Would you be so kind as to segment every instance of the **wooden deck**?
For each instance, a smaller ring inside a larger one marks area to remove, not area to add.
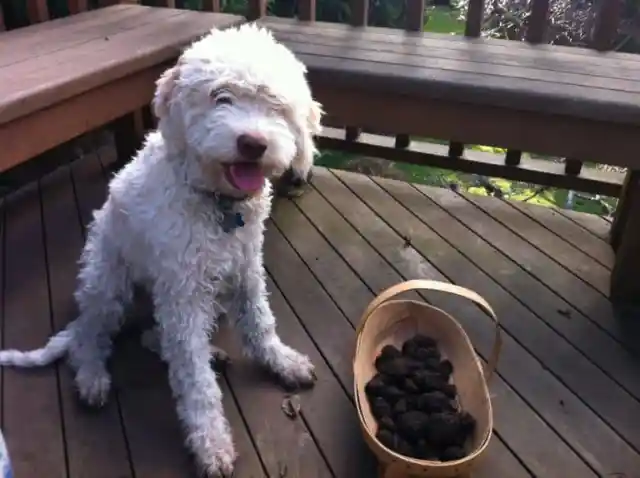
[[[640,477],[640,316],[617,317],[606,297],[613,255],[603,238],[610,224],[598,218],[509,203],[497,199],[457,195],[453,191],[421,187],[348,173],[317,170],[313,190],[295,201],[278,201],[268,228],[265,254],[272,304],[283,340],[312,356],[320,378],[314,390],[301,394],[302,415],[292,421],[280,409],[285,394],[241,358],[235,334],[223,328],[217,339],[236,359],[222,380],[226,407],[241,456],[235,477],[324,477],[375,477],[375,463],[362,441],[353,405],[351,363],[356,321],[376,292],[405,278],[420,276],[452,281],[477,290],[495,307],[505,329],[503,354],[492,386],[496,433],[485,461],[473,478],[517,478],[531,476],[549,478]],[[185,450],[162,363],[130,336],[120,341],[114,362],[115,395],[106,409],[98,413],[84,410],[76,402],[68,368],[62,366],[33,371],[1,370],[2,425],[17,478],[182,478],[195,475]],[[105,197],[107,153],[83,158],[4,198],[1,211],[2,263],[1,285],[2,347],[34,348],[75,316],[72,294],[85,225]],[[448,296],[425,294],[426,299],[458,316],[483,358],[489,352],[492,336],[492,322],[472,305]]]

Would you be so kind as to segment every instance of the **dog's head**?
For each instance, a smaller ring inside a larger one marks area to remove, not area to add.
[[[176,65],[165,72],[158,81],[153,104],[154,111],[159,120],[159,128],[168,146],[194,164],[187,165],[196,180],[212,189],[232,196],[241,197],[254,194],[262,189],[265,179],[277,177],[289,169],[301,178],[306,178],[312,166],[315,150],[313,135],[320,132],[321,105],[313,100],[306,78],[306,68],[286,47],[276,41],[268,30],[250,24],[222,31],[215,30],[189,47],[180,57]]]

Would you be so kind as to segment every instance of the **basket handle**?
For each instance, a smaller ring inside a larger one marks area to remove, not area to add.
[[[492,318],[495,323],[495,337],[491,352],[487,362],[486,373],[488,382],[491,378],[497,365],[502,345],[502,340],[499,321],[493,309],[485,299],[475,292],[466,288],[445,282],[421,279],[416,279],[403,282],[390,287],[382,292],[370,302],[361,318],[356,335],[360,336],[361,332],[374,311],[383,304],[394,297],[406,291],[419,290],[425,290],[445,292],[465,298],[473,302],[477,305],[488,315]]]

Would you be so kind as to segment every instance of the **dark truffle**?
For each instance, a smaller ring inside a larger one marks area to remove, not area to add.
[[[392,345],[387,345],[382,348],[380,353],[375,360],[375,365],[378,370],[381,364],[387,362],[397,359],[402,357],[402,353],[398,349]]]
[[[401,455],[409,457],[413,457],[414,451],[411,445],[405,440],[400,436],[396,435],[397,437],[395,451]]]
[[[444,448],[450,446],[464,443],[465,436],[462,431],[458,414],[447,412],[427,415],[427,424],[421,423],[425,432],[425,437],[431,444],[440,448]],[[400,424],[397,424],[401,430]]]
[[[397,401],[405,396],[405,393],[397,387],[393,385],[389,385],[391,386],[384,387],[380,395],[388,400],[392,404],[397,402]]]
[[[409,411],[401,415],[397,419],[396,424],[400,432],[409,439],[416,441],[425,437],[426,430],[431,421],[429,416],[423,412],[415,411]]]
[[[463,458],[467,455],[462,447],[456,446],[452,446],[443,450],[440,455],[440,459],[443,461],[451,461],[458,460]]]
[[[413,450],[410,444],[399,435],[390,431],[385,429],[380,429],[376,435],[377,439],[385,446],[390,449],[402,455],[411,457],[413,454]]]
[[[410,339],[420,347],[429,348],[437,348],[437,341],[431,337],[427,336],[423,334],[416,334]]]
[[[460,426],[463,433],[467,436],[471,435],[475,430],[476,425],[476,421],[474,417],[470,414],[464,410],[459,416]]]
[[[386,416],[391,416],[391,407],[385,399],[381,397],[376,397],[372,400],[371,407],[372,413],[378,420]]]
[[[395,422],[393,420],[390,416],[384,416],[379,421],[379,427],[387,430],[394,431],[397,429]]]
[[[439,456],[436,450],[425,440],[421,439],[416,443],[414,447],[414,451],[415,457],[424,460],[429,460],[434,461],[439,460]]]
[[[440,389],[441,392],[451,399],[454,399],[457,395],[457,388],[454,384],[450,383],[444,383]]]
[[[377,431],[376,437],[382,444],[388,448],[393,449],[395,448],[395,438],[397,435],[391,431],[387,429],[382,429],[382,428]]]
[[[400,357],[392,360],[376,362],[376,366],[378,371],[383,374],[398,378],[399,377],[406,377],[410,375],[415,371],[421,368],[421,364],[420,363],[408,358]]]
[[[378,396],[382,396],[386,386],[385,380],[381,374],[376,374],[365,386],[365,393],[370,397]]]
[[[436,360],[440,360],[441,355],[437,348],[426,348],[422,347],[416,349],[411,356],[413,358],[420,361],[425,362],[432,359]]]
[[[413,357],[419,347],[416,343],[409,339],[402,346],[402,354],[403,354],[408,357]]]
[[[398,416],[408,412],[410,409],[408,402],[406,398],[402,398],[394,405],[393,410],[393,415]]]
[[[440,390],[445,383],[441,376],[434,372],[429,371],[425,370],[420,370],[411,375],[414,382],[422,392],[427,392]]]
[[[404,380],[403,385],[403,390],[408,393],[413,394],[419,393],[420,391],[419,387],[416,384],[412,379],[408,378]]]
[[[419,410],[429,413],[453,411],[454,409],[449,398],[443,393],[439,391],[425,393],[419,396],[417,405]]]
[[[441,375],[447,380],[448,380],[451,375],[453,371],[453,367],[451,362],[448,360],[443,360],[443,361],[439,363],[438,369]]]

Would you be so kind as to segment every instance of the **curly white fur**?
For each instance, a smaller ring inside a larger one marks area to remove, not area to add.
[[[155,310],[155,337],[145,336],[145,342],[156,348],[168,364],[170,384],[177,402],[177,411],[186,431],[186,442],[210,477],[230,474],[236,457],[229,424],[223,413],[220,388],[210,364],[211,352],[209,337],[222,313],[231,312],[240,331],[246,353],[293,386],[313,383],[313,366],[308,358],[284,344],[276,333],[275,318],[268,303],[262,254],[264,223],[271,208],[271,187],[269,181],[248,192],[232,173],[236,165],[257,162],[265,178],[275,178],[289,168],[305,178],[312,165],[315,149],[312,136],[320,131],[321,106],[313,100],[306,79],[306,69],[287,48],[275,41],[269,32],[251,24],[223,31],[215,30],[189,47],[158,81],[153,106],[159,121],[159,130],[149,134],[140,153],[110,181],[108,198],[102,208],[95,212],[80,261],[79,283],[75,294],[80,316],[38,351],[0,351],[0,365],[29,366],[45,365],[65,355],[76,373],[75,380],[81,398],[93,405],[105,404],[112,381],[106,363],[112,351],[112,337],[122,326],[125,308],[132,302],[134,284],[142,284],[151,294]],[[244,226],[226,233],[220,225],[224,214],[215,194],[235,197],[234,211],[243,215]],[[243,151],[238,138],[247,134],[265,147]]]

